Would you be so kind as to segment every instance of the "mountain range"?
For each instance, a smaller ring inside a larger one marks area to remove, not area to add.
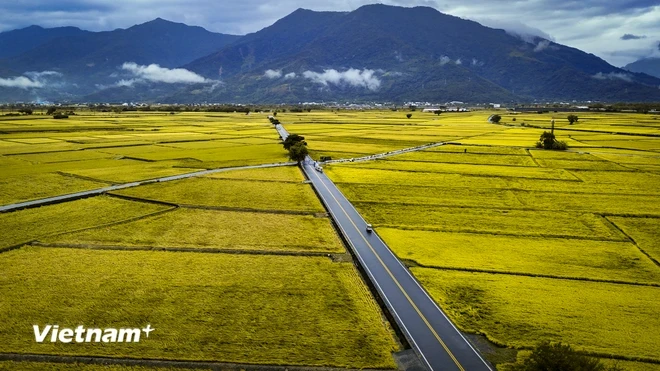
[[[660,101],[660,78],[632,69],[626,70],[615,67],[594,55],[538,37],[521,37],[468,20],[441,13],[430,7],[407,8],[382,5],[367,5],[350,12],[321,12],[299,9],[260,31],[243,36],[226,35],[159,19],[129,28],[103,32],[90,32],[71,27],[47,29],[36,26],[0,33],[0,101],[59,100],[91,102],[155,101],[169,103],[221,102],[256,103],[291,103],[315,101],[417,101],[516,102],[541,100]]]

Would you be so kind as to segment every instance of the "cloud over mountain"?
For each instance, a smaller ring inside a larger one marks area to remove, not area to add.
[[[121,69],[128,72],[134,76],[134,82],[140,81],[144,81],[166,83],[181,83],[185,84],[198,83],[208,83],[212,81],[186,69],[180,68],[176,68],[172,69],[161,67],[157,64],[143,65],[139,65],[133,62],[125,62],[121,67]],[[123,80],[126,87],[130,80]]]
[[[321,84],[327,86],[328,84],[339,85],[347,85],[355,87],[363,87],[372,90],[376,90],[380,87],[381,81],[374,75],[375,71],[368,69],[361,70],[353,68],[351,68],[345,71],[341,72],[334,69],[327,69],[321,73],[310,71],[303,72],[303,77],[308,79],[315,83]]]

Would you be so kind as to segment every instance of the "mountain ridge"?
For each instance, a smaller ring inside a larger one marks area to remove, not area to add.
[[[614,67],[595,55],[539,37],[523,38],[423,6],[409,8],[371,3],[349,12],[319,12],[300,8],[259,31],[242,36],[216,34],[199,27],[172,22],[160,18],[124,29],[99,32],[79,31],[72,35],[48,39],[47,43],[17,55],[0,59],[0,78],[12,73],[25,75],[35,71],[52,71],[48,78],[66,81],[55,85],[45,80],[44,87],[0,89],[0,99],[35,96],[82,101],[133,100],[195,103],[203,102],[290,103],[305,101],[424,101],[509,102],[545,100],[660,101],[659,78]],[[168,78],[153,77],[159,74]]]

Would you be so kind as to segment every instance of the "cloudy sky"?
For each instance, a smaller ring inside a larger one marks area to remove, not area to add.
[[[109,30],[129,27],[158,17],[191,25],[198,25],[215,32],[243,34],[257,31],[300,7],[315,10],[350,11],[366,4],[378,2],[392,5],[409,6],[423,5],[432,7],[442,12],[478,21],[489,26],[545,36],[559,43],[578,48],[597,55],[614,65],[621,66],[642,57],[653,56],[660,57],[660,0],[436,0],[306,0],[283,0],[276,2],[261,0],[222,1],[212,0],[15,0],[0,2],[0,32],[35,24],[47,27],[70,25],[93,31]]]

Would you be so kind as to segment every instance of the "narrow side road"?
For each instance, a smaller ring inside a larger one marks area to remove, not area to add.
[[[47,205],[60,203],[97,195],[112,191],[124,189],[152,183],[170,181],[188,178],[227,171],[284,166],[291,166],[297,164],[294,162],[288,162],[284,163],[280,163],[235,167],[223,168],[197,171],[193,172],[135,182],[119,184],[91,190],[62,195],[40,199],[16,203],[0,206],[0,213],[13,211],[21,209],[36,207]]]

